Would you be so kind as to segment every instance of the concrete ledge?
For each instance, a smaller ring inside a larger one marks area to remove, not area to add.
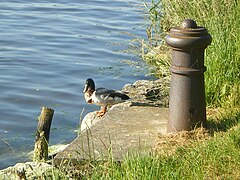
[[[161,134],[166,133],[167,122],[168,118],[168,108],[163,108],[147,106],[142,106],[130,104],[120,104],[114,106],[106,113],[104,117],[100,118],[95,118],[95,112],[89,113],[92,118],[91,122],[92,128],[85,128],[80,136],[75,139],[66,149],[58,154],[54,159],[54,163],[58,165],[64,161],[68,161],[77,162],[87,160],[107,160],[110,158],[114,158],[114,160],[121,160],[127,153],[136,152],[136,151],[142,153],[150,151],[156,144],[158,134],[161,133]]]

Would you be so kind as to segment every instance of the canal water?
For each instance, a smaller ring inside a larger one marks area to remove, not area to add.
[[[18,162],[28,161],[28,153],[33,150],[37,120],[42,106],[47,106],[55,110],[50,137],[50,144],[67,144],[77,136],[76,131],[80,122],[80,116],[99,109],[99,107],[85,104],[83,97],[83,90],[85,79],[90,77],[94,79],[97,86],[119,89],[126,83],[132,83],[139,79],[147,79],[145,66],[137,56],[130,53],[125,52],[133,38],[130,34],[141,37],[145,37],[145,22],[143,16],[143,12],[139,7],[142,1],[130,0],[91,0],[87,1],[71,0],[54,0],[50,1],[42,0],[29,1],[25,0],[10,0],[1,2],[0,7],[0,169],[14,164]],[[129,60],[133,62],[128,65]]]

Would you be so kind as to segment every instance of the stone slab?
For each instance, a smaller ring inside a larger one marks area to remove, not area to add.
[[[133,153],[144,153],[150,151],[156,144],[157,138],[159,133],[164,134],[166,133],[168,116],[168,108],[163,108],[147,106],[132,106],[118,105],[115,106],[101,118],[94,119],[94,123],[91,128],[84,130],[79,137],[78,137],[64,150],[58,154],[54,159],[54,164],[59,164],[66,160],[69,161],[75,162],[87,160],[107,160],[112,157],[115,160],[122,160],[126,154]]]

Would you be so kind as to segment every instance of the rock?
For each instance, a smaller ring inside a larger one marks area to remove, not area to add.
[[[110,119],[114,119],[116,116],[116,112],[123,112],[125,107],[138,106],[151,106],[166,107],[168,106],[169,88],[170,84],[168,79],[159,79],[154,81],[142,80],[137,81],[132,84],[127,84],[123,87],[122,91],[127,93],[131,99],[124,103],[117,104],[111,107],[107,113],[109,113]],[[41,162],[37,163],[33,162],[28,162],[26,163],[19,163],[14,166],[6,168],[7,169],[0,170],[0,179],[12,180],[19,179],[52,179],[54,173],[61,171],[52,165],[47,163]],[[82,121],[81,126],[81,132],[85,131],[86,129],[90,129],[93,125],[105,118],[100,118],[96,116],[97,112],[91,112],[86,115]],[[53,155],[62,150],[66,148],[67,145],[63,145],[54,152],[52,153]],[[51,147],[48,148],[51,150]]]
[[[91,127],[99,121],[101,121],[102,117],[97,117],[97,111],[93,112],[91,112],[87,114],[84,118],[81,123],[81,133],[85,131],[86,130],[91,129]],[[125,103],[120,103],[112,106],[108,111],[107,113],[112,111],[115,107],[115,109],[120,107],[120,108],[124,106],[131,106],[132,104],[132,102],[123,102]]]
[[[126,93],[131,99],[123,103],[120,103],[113,106],[109,109],[107,113],[111,113],[111,111],[128,106],[151,106],[166,107],[168,106],[169,98],[169,80],[167,79],[160,79],[153,81],[143,80],[139,80],[132,84],[127,84],[123,87],[122,91]],[[82,132],[88,129],[91,129],[92,126],[103,119],[96,116],[97,112],[91,112],[86,115],[82,121],[81,126],[81,132]]]
[[[93,112],[91,112],[87,114],[84,118],[81,123],[81,132],[85,131],[86,130],[91,128],[91,127],[101,118],[97,117],[97,111]]]
[[[53,160],[49,160],[49,163],[41,162],[38,163],[34,162],[18,163],[14,166],[12,166],[2,170],[0,170],[0,179],[12,180],[19,179],[40,179],[48,179],[48,177],[52,177],[53,175],[53,171],[58,172],[59,170],[51,165],[51,161]],[[49,146],[49,157],[53,157],[58,153],[64,150],[68,145],[68,144],[59,144],[55,145]],[[33,156],[33,152],[32,150],[29,154],[30,157]]]
[[[169,103],[169,89],[170,83],[168,79],[166,79],[162,78],[164,79],[160,79],[153,81],[143,80],[139,80],[132,84],[127,84],[123,87],[122,91],[125,92],[131,97],[133,103],[134,102],[141,103],[146,105],[163,107],[167,107]]]
[[[54,171],[60,171],[51,165],[43,162],[37,163],[31,162],[27,162],[25,163],[18,163],[14,166],[12,166],[2,170],[0,170],[0,179],[12,180],[19,179],[42,179],[47,179],[48,177],[52,177],[53,170]]]
[[[57,145],[52,145],[48,147],[48,153],[49,159],[50,159],[56,155],[58,153],[64,150],[69,144],[55,144]],[[32,160],[33,156],[34,151],[32,151],[28,153],[29,156]]]
[[[49,150],[48,148],[49,153],[48,154],[50,158],[55,156],[57,154],[65,149],[69,144],[55,144],[57,145],[53,145],[49,146]]]

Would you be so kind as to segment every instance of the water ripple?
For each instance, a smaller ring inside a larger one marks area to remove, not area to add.
[[[10,152],[7,144],[0,140],[0,169],[26,157],[20,154],[32,150],[37,121],[37,117],[40,112],[40,107],[45,106],[52,107],[55,111],[50,143],[68,142],[76,136],[74,130],[78,127],[81,110],[85,109],[84,114],[90,111],[97,110],[98,107],[91,105],[87,105],[84,101],[82,92],[85,79],[91,77],[95,79],[98,86],[103,86],[118,89],[122,87],[125,83],[129,83],[144,77],[144,72],[137,72],[138,76],[135,76],[134,68],[122,63],[121,60],[126,59],[137,61],[137,57],[128,54],[114,53],[124,48],[119,46],[113,46],[113,44],[123,44],[132,39],[121,32],[127,32],[141,35],[145,34],[143,27],[143,17],[139,14],[140,10],[133,7],[129,3],[137,3],[133,0],[112,0],[108,1],[104,0],[83,1],[75,0],[54,0],[50,2],[45,0],[28,1],[26,0],[10,0],[8,1],[1,1],[0,14],[0,111],[0,139],[6,140],[14,149],[16,153]]]

